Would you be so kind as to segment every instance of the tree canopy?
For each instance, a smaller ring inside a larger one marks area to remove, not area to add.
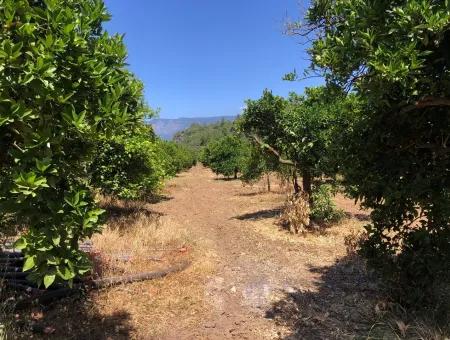
[[[297,172],[303,177],[303,189],[312,199],[312,187],[314,178],[324,175],[333,176],[337,173],[338,156],[336,139],[340,139],[351,126],[354,120],[353,115],[357,113],[357,100],[353,97],[346,97],[341,91],[333,90],[323,87],[305,89],[305,94],[301,96],[293,93],[286,99],[274,95],[266,89],[259,100],[250,100],[246,102],[247,106],[240,120],[240,127],[252,140],[276,156],[280,163],[292,166],[295,178]],[[294,184],[296,192],[298,187]]]
[[[212,169],[216,174],[220,174],[229,177],[234,176],[235,180],[242,168],[243,161],[249,150],[248,142],[236,135],[228,135],[226,136],[211,142],[202,151],[201,161]]]
[[[204,125],[200,124],[193,124],[188,128],[184,130],[179,132],[174,136],[173,140],[178,143],[182,144],[191,149],[198,151],[203,147],[204,147],[210,142],[225,136],[231,134],[234,128],[234,122],[225,120],[216,123]]]

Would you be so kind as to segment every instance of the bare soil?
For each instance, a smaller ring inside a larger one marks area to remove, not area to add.
[[[340,196],[337,203],[354,219],[346,221],[346,225],[334,226],[321,235],[311,235],[305,236],[293,235],[276,224],[286,195],[276,184],[273,193],[265,192],[264,183],[251,187],[244,187],[240,181],[230,181],[217,177],[209,170],[199,166],[175,178],[168,187],[167,194],[171,199],[155,205],[154,210],[169,217],[178,224],[187,227],[192,238],[208,248],[204,254],[209,254],[213,270],[203,278],[204,299],[208,306],[207,311],[196,324],[186,327],[181,320],[175,320],[163,337],[170,339],[224,339],[228,338],[249,339],[271,339],[290,336],[298,336],[304,338],[339,338],[361,334],[360,329],[369,331],[373,320],[353,311],[346,310],[347,305],[354,308],[358,304],[364,315],[365,305],[359,305],[359,299],[347,294],[349,290],[355,289],[354,293],[372,293],[373,289],[366,278],[360,263],[352,263],[347,259],[343,239],[344,235],[361,227],[361,221],[368,216],[348,200]],[[202,257],[204,249],[199,249],[197,256]],[[341,258],[345,265],[335,262]],[[343,284],[343,278],[349,280]]]

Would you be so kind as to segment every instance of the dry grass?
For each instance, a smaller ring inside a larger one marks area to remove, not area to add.
[[[96,274],[100,276],[109,276],[119,273],[135,273],[153,270],[177,261],[180,257],[189,258],[189,248],[193,241],[189,239],[187,230],[182,228],[169,219],[152,212],[144,202],[126,202],[120,201],[112,203],[107,201],[102,204],[111,215],[107,225],[101,234],[93,236],[93,253],[97,260]]]
[[[106,277],[162,270],[181,262],[194,262],[189,268],[182,272],[170,275],[162,279],[134,283],[91,292],[81,298],[69,298],[56,304],[49,311],[40,310],[22,314],[20,323],[27,325],[21,329],[21,335],[16,334],[13,338],[46,338],[48,335],[36,333],[35,325],[39,325],[38,330],[48,327],[54,329],[53,338],[76,339],[144,339],[159,338],[175,325],[179,326],[194,327],[207,310],[207,306],[204,300],[203,281],[204,275],[213,270],[213,266],[208,262],[209,254],[199,254],[202,240],[192,241],[188,231],[176,223],[168,216],[164,216],[151,210],[151,205],[144,202],[128,202],[103,198],[102,205],[108,212],[108,220],[102,234],[94,236],[92,240],[92,253],[95,261],[95,277]],[[42,316],[37,321],[32,318],[37,313]]]
[[[111,201],[105,200],[102,205],[110,212],[121,211],[117,214],[112,214],[107,226],[101,235],[96,235],[93,239],[93,244],[96,254],[102,254],[102,263],[99,273],[104,276],[120,273],[131,273],[156,270],[170,266],[178,262],[200,258],[198,253],[200,240],[195,241],[190,238],[189,232],[167,216],[163,216],[150,212],[148,204]],[[148,338],[160,336],[175,324],[184,324],[189,327],[195,325],[205,308],[202,277],[213,269],[207,261],[196,260],[194,264],[184,272],[159,280],[136,283],[105,290],[91,296],[97,313],[108,317],[122,310],[127,312],[130,324],[126,331],[127,335],[132,338]],[[116,334],[125,333],[125,329],[113,329]],[[202,258],[209,258],[203,254]]]

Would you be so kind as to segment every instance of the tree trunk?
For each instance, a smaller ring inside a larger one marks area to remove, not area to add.
[[[269,193],[271,190],[270,175],[268,172],[266,176],[267,178],[267,187]]]
[[[298,183],[298,181],[296,169],[294,169],[293,172],[293,182],[294,190],[294,194],[298,194],[300,191],[300,187]]]
[[[236,167],[234,170],[234,179],[237,179],[238,177],[238,170]]]
[[[302,172],[302,179],[303,191],[308,195],[309,199],[310,206],[312,207],[313,202],[312,199],[312,177],[310,172],[306,170]]]

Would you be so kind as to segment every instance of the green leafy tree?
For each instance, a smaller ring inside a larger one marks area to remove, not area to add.
[[[101,0],[34,1],[22,0],[0,0],[0,9],[0,208],[1,220],[13,215],[18,226],[24,226],[24,234],[16,243],[16,247],[24,251],[26,258],[23,270],[30,272],[29,278],[47,287],[57,280],[71,280],[89,270],[89,261],[79,249],[79,242],[100,230],[99,218],[103,212],[96,205],[90,192],[87,170],[92,159],[92,153],[99,136],[111,134],[119,128],[123,130],[138,124],[142,119],[145,108],[142,99],[142,85],[126,70],[126,50],[121,36],[110,36],[102,30],[102,22],[108,20],[109,16]]]
[[[175,134],[173,140],[178,143],[186,146],[194,150],[198,151],[212,141],[223,137],[232,133],[234,129],[234,122],[232,121],[222,120],[216,123],[203,125],[204,124],[193,124],[188,128]]]
[[[242,166],[243,160],[248,152],[249,144],[237,135],[229,135],[212,142],[207,145],[202,154],[201,159],[203,163],[211,168],[216,174],[220,174],[229,177],[233,176],[236,180]]]
[[[94,159],[90,167],[91,181],[92,186],[98,188],[103,194],[114,195],[123,199],[143,199],[153,195],[161,189],[165,178],[172,174],[172,169],[168,158],[156,137],[151,129],[142,125],[126,134],[119,135],[108,138],[103,138],[98,144],[96,150]]]
[[[336,141],[352,126],[354,119],[353,115],[358,111],[352,109],[357,106],[356,98],[346,98],[342,92],[333,90],[323,87],[306,89],[303,97],[292,93],[287,100],[274,95],[269,91],[264,91],[262,98],[258,100],[249,100],[240,121],[240,125],[243,131],[259,145],[275,155],[280,163],[291,166],[293,170],[294,184],[294,190],[297,194],[300,189],[296,179],[297,173],[302,175],[303,192],[307,193],[313,204],[312,190],[315,179],[319,179],[323,176],[334,176],[338,170],[338,153]]]
[[[280,165],[277,158],[273,154],[269,153],[265,150],[260,148],[259,145],[251,145],[247,154],[242,160],[241,169],[241,180],[246,183],[251,183],[255,182],[259,180],[265,176],[267,183],[267,190],[271,192],[271,184],[270,177],[271,173],[280,171]]]
[[[398,288],[401,296],[408,295],[408,302],[417,302],[432,295],[434,285],[449,277],[450,270],[450,154],[448,145],[450,135],[450,1],[415,0],[400,1],[316,0],[312,2],[304,25],[294,24],[290,29],[308,37],[315,37],[310,51],[313,63],[312,69],[324,75],[329,83],[358,94],[363,104],[363,112],[345,146],[347,155],[342,165],[349,192],[372,210],[372,224],[367,226],[369,237],[362,250],[371,264],[379,268]]]
[[[171,177],[175,176],[179,172],[187,170],[193,166],[196,162],[196,152],[190,148],[185,145],[181,144],[171,141],[165,141],[161,140],[157,143],[161,153],[162,153],[163,163],[166,175],[167,176]]]

